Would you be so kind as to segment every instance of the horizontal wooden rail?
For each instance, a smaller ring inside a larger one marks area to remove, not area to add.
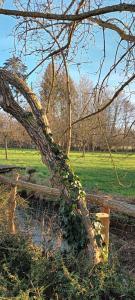
[[[87,203],[92,204],[90,203],[95,204],[99,206],[111,208],[109,209],[122,213],[127,214],[130,216],[131,216],[135,217],[135,205],[126,203],[123,199],[123,201],[116,200],[114,199],[110,196],[99,195],[91,194],[86,194]],[[27,189],[32,191],[44,194],[48,196],[52,196],[57,198],[55,200],[57,201],[60,196],[60,192],[59,189],[55,188],[53,188],[27,182],[20,180],[16,181],[12,179],[10,179],[4,176],[0,175],[0,181],[1,183],[13,186],[17,186],[21,188]]]
[[[0,181],[1,183],[13,186],[15,186],[26,189],[39,193],[46,194],[48,196],[52,196],[59,197],[60,195],[60,191],[58,189],[49,187],[36,184],[35,184],[28,182],[20,180],[16,181],[10,178],[8,178],[4,176],[0,175]]]
[[[27,168],[23,167],[10,165],[0,165],[0,173],[5,173],[10,172],[14,170],[24,170]]]
[[[89,203],[92,203],[103,207],[107,207],[111,209],[112,210],[122,213],[127,214],[131,216],[135,217],[135,205],[126,203],[123,199],[123,201],[116,200],[110,196],[99,195],[91,194],[86,194],[86,198]]]

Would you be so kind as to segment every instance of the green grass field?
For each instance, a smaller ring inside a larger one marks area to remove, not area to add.
[[[118,181],[115,170],[108,153],[86,153],[85,157],[81,157],[81,153],[72,152],[70,156],[71,165],[73,169],[80,178],[83,185],[87,191],[101,191],[106,193],[110,193],[116,195],[135,196],[135,154],[129,153],[124,154],[120,153],[116,154],[112,154],[113,159],[118,172],[119,182]],[[40,155],[37,151],[33,150],[26,150],[12,149],[8,150],[8,161],[5,160],[4,149],[0,149],[0,164],[7,164],[23,166],[28,167],[35,167],[37,171],[36,176],[37,182],[43,184],[49,173],[46,167],[42,164],[41,160]]]

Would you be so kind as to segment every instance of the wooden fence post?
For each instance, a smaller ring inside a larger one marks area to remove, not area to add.
[[[107,205],[106,207],[102,207],[101,210],[101,212],[107,214],[107,217],[105,219],[104,218],[102,223],[103,227],[101,228],[103,228],[104,240],[106,247],[107,255],[107,259],[108,259],[109,243],[109,235],[110,219],[110,209]]]
[[[96,234],[100,234],[102,238],[102,247],[101,247],[97,245],[96,248],[96,263],[105,262],[109,261],[108,260],[109,242],[109,232],[110,214],[110,209],[107,207],[102,207],[101,210],[101,212],[97,213],[96,214],[97,221],[95,223],[95,232]]]
[[[16,233],[15,222],[15,214],[16,204],[16,200],[17,186],[15,185],[13,186],[12,186],[9,197],[8,202],[8,229],[11,234],[15,234]],[[18,180],[19,176],[19,174],[15,173],[13,173],[13,178],[15,182]]]

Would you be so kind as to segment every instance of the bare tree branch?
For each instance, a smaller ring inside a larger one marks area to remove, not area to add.
[[[31,11],[9,10],[11,9],[0,9],[0,14],[11,16],[22,17],[41,18],[51,20],[61,20],[76,21],[80,21],[86,19],[90,17],[97,16],[110,13],[119,12],[125,12],[123,11],[131,12],[135,12],[135,5],[133,4],[132,4],[123,3],[115,5],[102,7],[86,12],[78,14],[71,14],[67,15],[63,14],[55,14],[39,12]]]
[[[133,74],[126,82],[125,81],[123,85],[121,85],[121,86],[115,93],[111,99],[103,106],[96,111],[81,118],[77,120],[72,123],[72,126],[78,123],[79,122],[83,121],[102,112],[103,111],[113,102],[124,89],[127,86],[135,79],[135,74]]]
[[[90,18],[90,21],[97,24],[102,27],[105,28],[110,29],[118,33],[120,36],[122,40],[130,41],[131,42],[135,42],[135,36],[130,34],[128,34],[123,30],[114,24],[111,23],[107,21],[104,21],[98,18]]]

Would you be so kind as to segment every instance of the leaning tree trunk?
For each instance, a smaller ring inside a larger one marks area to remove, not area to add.
[[[21,123],[37,146],[41,154],[43,162],[47,165],[51,172],[55,182],[61,190],[61,221],[63,228],[64,236],[73,247],[78,251],[87,245],[91,257],[91,261],[94,261],[94,239],[92,225],[90,220],[89,213],[86,206],[85,195],[80,182],[77,176],[75,176],[68,163],[66,157],[60,147],[54,143],[49,127],[47,118],[42,109],[40,102],[32,91],[26,84],[26,82],[21,79],[16,75],[6,70],[0,69],[0,106],[8,113],[17,119],[17,121]],[[25,98],[31,107],[32,113],[25,112],[25,110],[14,100],[10,87],[10,85],[16,88]]]

